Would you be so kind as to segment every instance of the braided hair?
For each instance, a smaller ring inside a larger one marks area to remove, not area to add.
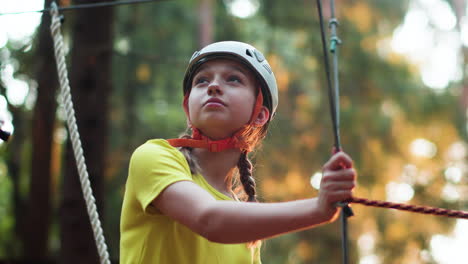
[[[247,196],[247,201],[250,202],[258,202],[256,195],[256,185],[255,180],[252,175],[252,171],[253,167],[251,162],[248,157],[248,153],[245,151],[243,152],[242,152],[238,162],[237,166],[239,173],[239,178],[242,185],[245,193]]]
[[[256,185],[255,180],[253,177],[253,166],[248,156],[248,152],[245,150],[242,151],[237,164],[237,173],[230,174],[226,181],[229,188],[240,200],[250,202],[258,202],[256,192]],[[249,127],[241,136],[247,139],[252,145],[254,147],[259,145],[266,134],[267,130],[267,124],[262,127]],[[198,162],[193,154],[193,148],[189,147],[180,147],[179,149],[186,159],[192,174],[198,174],[202,172]],[[187,131],[178,138],[190,139],[191,137],[189,131]]]

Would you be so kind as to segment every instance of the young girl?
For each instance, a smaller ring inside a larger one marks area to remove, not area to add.
[[[279,101],[275,77],[263,55],[252,46],[241,42],[227,41],[210,44],[192,56],[183,81],[184,98],[183,105],[192,134],[169,140],[157,139],[150,140],[135,150],[131,158],[122,211],[121,226],[120,263],[197,264],[228,264],[261,263],[257,241],[286,233],[309,228],[334,221],[339,213],[335,203],[351,197],[355,185],[356,173],[352,167],[352,159],[342,152],[335,153],[323,167],[323,175],[319,195],[315,198],[279,203],[257,203],[252,167],[247,155],[265,138],[268,125],[274,114]]]

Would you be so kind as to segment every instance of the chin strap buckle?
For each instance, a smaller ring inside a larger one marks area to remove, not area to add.
[[[227,149],[235,148],[236,146],[235,142],[233,142],[232,138],[226,138],[228,139],[214,141],[210,140],[207,140],[208,149],[212,152],[219,152],[223,151]]]
[[[212,152],[220,152],[225,150],[234,148],[238,148],[237,139],[229,138],[215,141],[207,139],[188,139],[180,138],[178,139],[168,139],[167,141],[174,147],[182,147],[203,148],[207,149]]]

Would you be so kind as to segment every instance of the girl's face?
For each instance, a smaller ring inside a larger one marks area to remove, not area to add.
[[[188,101],[188,106],[190,118],[193,126],[197,128],[206,136],[215,140],[226,138],[231,136],[250,120],[256,99],[256,80],[252,72],[240,63],[232,60],[220,59],[214,59],[203,64],[195,75],[192,81],[192,86]]]

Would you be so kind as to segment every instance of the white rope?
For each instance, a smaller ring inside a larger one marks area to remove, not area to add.
[[[68,74],[65,61],[63,38],[60,31],[61,21],[56,3],[52,1],[50,12],[52,19],[50,28],[54,43],[55,56],[61,89],[61,99],[66,112],[67,124],[73,148],[80,180],[81,186],[86,203],[87,210],[90,220],[101,264],[110,264],[109,256],[97,210],[94,197],[92,191],[83,153],[81,142],[76,122],[75,113],[71,98],[70,87],[68,79]]]

